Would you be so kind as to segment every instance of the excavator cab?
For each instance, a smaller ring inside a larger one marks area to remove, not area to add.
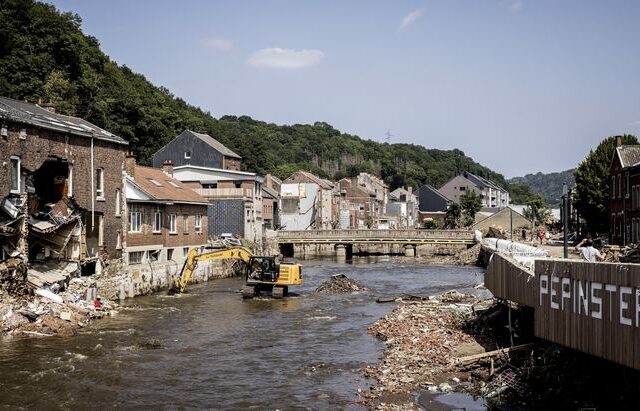
[[[257,256],[255,257],[251,257],[247,266],[247,279],[263,282],[270,282],[275,283],[279,277],[278,268],[275,257],[267,257]]]

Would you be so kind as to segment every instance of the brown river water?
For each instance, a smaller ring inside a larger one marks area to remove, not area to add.
[[[358,389],[367,389],[369,385],[360,372],[366,364],[378,362],[384,345],[367,333],[367,327],[394,308],[395,304],[376,304],[376,297],[406,293],[430,295],[454,288],[464,292],[479,293],[472,288],[483,281],[483,270],[475,267],[449,267],[399,264],[379,259],[360,259],[350,263],[327,261],[304,261],[304,285],[296,288],[293,296],[282,300],[265,299],[243,300],[237,292],[242,284],[241,278],[230,278],[192,286],[187,294],[169,297],[163,293],[128,300],[115,316],[98,321],[71,338],[7,336],[0,339],[0,406],[6,409],[360,409],[356,402]],[[368,292],[345,295],[325,295],[312,292],[317,286],[336,273],[344,273],[370,287]],[[152,339],[159,340],[161,349],[143,349],[138,345]]]

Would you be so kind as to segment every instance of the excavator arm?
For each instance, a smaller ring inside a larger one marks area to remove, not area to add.
[[[248,263],[253,255],[249,250],[243,247],[238,246],[212,251],[203,251],[198,248],[191,249],[188,254],[181,271],[180,278],[176,280],[169,292],[169,294],[175,294],[184,292],[197,266],[198,262],[202,261],[228,259],[234,259],[243,261],[244,263]]]

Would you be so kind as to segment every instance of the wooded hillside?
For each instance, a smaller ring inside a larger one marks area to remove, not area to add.
[[[0,95],[34,102],[40,99],[54,104],[59,112],[82,117],[128,140],[142,163],[148,164],[153,153],[185,129],[208,133],[242,156],[244,169],[262,173],[272,173],[282,178],[301,168],[335,179],[365,171],[377,173],[393,188],[403,185],[419,186],[427,182],[437,187],[460,171],[469,171],[493,180],[502,186],[507,186],[503,176],[475,162],[459,150],[438,150],[410,144],[383,144],[340,132],[327,123],[319,122],[312,125],[278,125],[255,120],[245,116],[225,116],[217,120],[201,108],[192,106],[163,87],[156,87],[139,74],[110,60],[100,49],[98,39],[81,33],[81,17],[70,13],[60,13],[51,5],[28,0],[5,0],[0,3],[0,80]],[[529,191],[523,187],[514,187],[516,192]]]

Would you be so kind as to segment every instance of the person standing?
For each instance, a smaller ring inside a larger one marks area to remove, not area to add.
[[[593,241],[589,238],[585,238],[579,243],[575,246],[575,250],[579,252],[584,260],[591,262],[595,262],[599,260],[601,261],[604,260],[604,256],[593,246]]]

